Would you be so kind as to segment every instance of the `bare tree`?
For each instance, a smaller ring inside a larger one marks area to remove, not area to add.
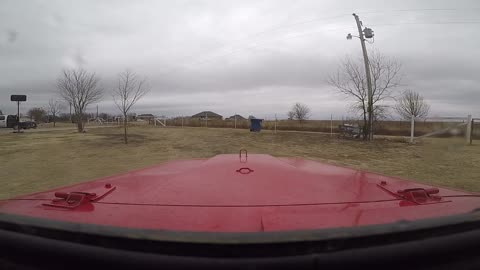
[[[118,87],[114,89],[112,94],[114,102],[123,115],[124,131],[124,141],[126,145],[128,143],[127,132],[127,119],[129,111],[137,101],[149,92],[149,87],[147,86],[146,79],[141,79],[134,73],[128,70],[127,70],[119,74]]]
[[[287,113],[288,120],[294,120],[295,118],[295,112],[292,110]]]
[[[368,139],[370,124],[368,118],[368,93],[367,82],[363,59],[354,59],[347,57],[341,64],[336,73],[328,77],[327,82],[340,93],[353,99],[352,109],[361,113],[363,120],[363,131],[364,139]],[[375,115],[376,112],[385,112],[385,110],[377,110],[374,108],[383,108],[382,102],[392,97],[391,94],[394,89],[399,86],[401,80],[400,76],[401,64],[394,59],[388,58],[377,51],[371,51],[369,57],[369,62],[372,81],[373,119],[378,119]]]
[[[411,119],[412,115],[416,118],[424,118],[429,114],[430,107],[419,93],[411,90],[405,90],[402,94],[397,100],[395,107],[396,112],[404,119],[408,120]]]
[[[47,113],[43,108],[39,107],[35,107],[28,110],[27,115],[30,119],[36,122],[39,122],[45,120],[45,118],[47,115]]]
[[[64,108],[64,106],[58,100],[50,99],[48,105],[48,112],[51,116],[53,121],[53,125],[55,128],[56,124],[56,120],[59,115]]]
[[[300,122],[302,122],[308,119],[309,119],[311,110],[310,109],[307,105],[301,103],[297,103],[295,104],[294,104],[288,114],[289,119],[297,120]]]
[[[68,103],[72,104],[77,125],[78,132],[84,132],[83,116],[87,106],[101,99],[103,95],[103,89],[98,87],[99,79],[95,73],[90,73],[83,69],[67,69],[62,71],[61,75],[57,81],[57,86],[60,96]]]

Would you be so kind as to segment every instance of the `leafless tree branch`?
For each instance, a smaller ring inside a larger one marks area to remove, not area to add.
[[[363,127],[364,138],[367,138],[368,130],[370,126],[368,122],[368,89],[363,60],[362,58],[355,60],[350,57],[346,57],[341,63],[336,73],[327,77],[327,83],[333,87],[338,92],[353,99],[352,108],[360,112],[363,117]],[[369,64],[372,82],[372,89],[373,109],[374,119],[378,119],[382,117],[375,117],[375,113],[381,113],[385,115],[387,111],[381,103],[387,99],[392,98],[391,94],[394,89],[400,85],[401,78],[400,73],[401,67],[400,63],[393,59],[388,58],[376,51],[369,52]]]
[[[113,91],[112,94],[114,102],[118,109],[121,111],[124,118],[124,141],[126,145],[128,143],[127,132],[127,115],[131,108],[135,105],[137,101],[148,93],[150,89],[149,88],[146,79],[141,79],[134,73],[129,70],[127,70],[119,74],[118,85]]]
[[[64,108],[63,104],[58,101],[59,100],[50,99],[48,105],[48,112],[52,117],[53,122],[55,128],[56,122],[56,118],[61,112]]]
[[[64,69],[57,81],[57,88],[61,97],[73,106],[77,124],[78,132],[84,132],[84,126],[82,117],[88,105],[98,101],[103,97],[103,89],[98,87],[99,79],[94,73],[90,73],[83,69]]]
[[[309,107],[306,105],[301,103],[297,103],[292,106],[291,110],[287,113],[289,118],[290,119],[295,120],[299,120],[297,121],[302,122],[308,119],[309,119],[311,111]]]
[[[420,94],[414,91],[410,90],[405,90],[402,94],[396,103],[395,108],[396,112],[404,119],[409,120],[411,119],[412,115],[416,118],[426,118],[428,115],[430,109],[429,105]]]

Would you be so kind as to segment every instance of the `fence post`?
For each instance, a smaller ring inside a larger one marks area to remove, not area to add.
[[[472,144],[472,139],[471,141],[472,133],[472,115],[468,115],[467,120],[466,138],[467,144]]]
[[[471,121],[471,125],[470,140],[470,145],[474,144],[473,143],[473,139],[474,129],[475,125],[474,127],[475,122],[474,124],[475,119],[473,117]]]
[[[331,114],[330,129],[330,134],[332,138],[333,135],[333,114]]]
[[[413,143],[414,141],[414,134],[415,122],[415,118],[413,114],[411,117],[411,130],[410,139],[410,143]]]

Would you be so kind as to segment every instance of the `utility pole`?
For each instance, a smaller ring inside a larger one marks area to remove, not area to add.
[[[368,109],[367,107],[368,115],[368,139],[373,141],[373,105],[372,88],[372,84],[370,70],[368,57],[365,42],[364,32],[362,30],[362,24],[358,16],[354,13],[353,13],[357,26],[359,34],[359,38],[361,43],[363,54],[367,81],[368,93]],[[367,38],[373,37],[373,33],[370,28],[365,28],[366,32],[368,29],[368,34]],[[351,34],[350,37],[351,39]],[[347,38],[348,40],[348,35]]]

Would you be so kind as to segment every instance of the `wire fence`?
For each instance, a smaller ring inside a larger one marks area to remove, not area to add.
[[[307,131],[312,132],[339,133],[341,124],[354,124],[362,127],[362,121],[356,120],[306,120],[302,121],[294,120],[263,120],[261,129],[268,130]],[[178,117],[174,118],[166,119],[166,126],[185,127],[195,127],[226,128],[250,129],[250,120],[246,119],[224,119],[226,120],[212,118],[206,119],[183,117]],[[414,137],[420,137],[441,130],[445,130],[459,124],[466,118],[450,119],[435,119],[433,118],[415,122],[415,130]],[[380,121],[375,124],[374,131],[376,135],[406,136],[410,136],[411,121]],[[475,139],[480,139],[480,119],[477,119],[472,126],[472,137]],[[441,133],[434,135],[434,137],[465,136],[465,129],[463,128],[458,130],[455,134],[449,133]]]

